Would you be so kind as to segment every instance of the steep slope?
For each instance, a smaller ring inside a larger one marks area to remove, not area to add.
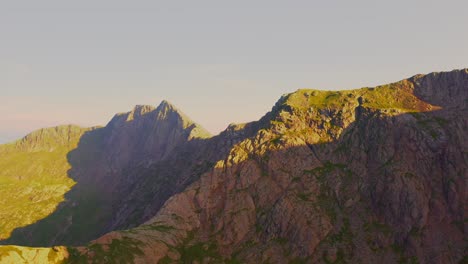
[[[187,186],[195,177],[208,168],[209,162],[200,156],[184,154],[196,149],[210,135],[203,128],[192,121],[167,101],[163,101],[157,108],[149,106],[137,106],[130,112],[116,115],[105,128],[82,129],[72,126],[45,129],[35,132],[18,142],[0,147],[0,177],[2,197],[0,215],[0,223],[2,235],[2,244],[11,244],[41,246],[61,244],[70,245],[84,243],[114,229],[125,228],[143,223],[155,214],[164,201],[171,195]],[[139,189],[133,187],[145,182],[153,183]],[[197,170],[192,170],[192,166],[198,166]]]
[[[70,248],[70,262],[91,261],[103,263],[122,260],[139,263],[259,263],[396,263],[457,263],[466,257],[466,221],[467,129],[468,69],[450,72],[421,75],[385,86],[346,91],[328,92],[313,90],[301,90],[283,97],[262,121],[270,124],[257,127],[256,133],[236,144],[225,158],[219,160],[212,169],[182,192],[170,198],[154,218],[137,228],[110,233],[84,247]]]

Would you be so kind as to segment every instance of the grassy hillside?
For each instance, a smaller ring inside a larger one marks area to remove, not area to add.
[[[63,126],[59,127],[39,130],[14,143],[0,146],[0,198],[0,239],[7,239],[15,228],[22,227],[36,222],[51,214],[64,199],[64,195],[76,183],[66,174],[71,167],[67,160],[67,154],[76,147],[81,136],[86,130],[76,126]]]
[[[374,109],[389,109],[394,110],[400,113],[405,112],[414,112],[435,110],[437,108],[427,108],[431,106],[417,98],[414,93],[414,84],[406,79],[398,82],[371,88],[368,87],[359,89],[338,91],[325,91],[309,89],[301,89],[294,93],[289,94],[285,103],[291,106],[297,107],[303,110],[308,108],[317,110],[328,109],[337,109],[342,108],[348,104],[352,104],[357,102],[364,107]]]

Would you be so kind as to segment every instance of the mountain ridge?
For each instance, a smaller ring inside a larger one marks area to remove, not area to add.
[[[417,261],[425,263],[455,263],[465,258],[464,245],[466,224],[461,224],[466,214],[466,186],[467,158],[463,151],[467,149],[466,131],[467,127],[468,69],[416,76],[397,82],[372,88],[336,91],[299,90],[281,97],[269,113],[257,121],[245,124],[231,125],[217,136],[192,140],[169,154],[160,156],[162,163],[152,163],[158,171],[184,164],[179,171],[162,174],[159,179],[171,179],[170,175],[177,175],[184,185],[165,185],[151,176],[124,183],[134,199],[139,198],[143,187],[174,186],[174,191],[155,201],[157,206],[146,212],[141,225],[133,226],[114,225],[111,230],[126,229],[111,232],[91,242],[86,246],[50,249],[48,253],[72,263],[89,262],[105,263],[109,261],[175,263],[179,262],[220,263],[252,263],[260,261],[274,263],[327,263],[354,262],[413,263]],[[123,175],[129,179],[153,165],[129,168]],[[1,261],[22,257],[10,249],[0,247],[5,256]],[[118,205],[127,209],[119,211],[124,215],[134,209],[131,203],[118,201]],[[122,137],[103,137],[111,142],[122,142]],[[191,159],[180,162],[182,152]],[[102,129],[103,136],[113,130]],[[161,189],[149,193],[158,195]]]
[[[108,122],[110,123],[116,118],[120,116],[126,116],[125,120],[126,119],[130,119],[130,122],[134,114],[143,115],[158,109],[159,108],[168,108],[180,113],[184,117],[188,119],[184,113],[183,113],[167,100],[163,99],[157,107],[150,105],[135,105],[131,111],[118,113],[114,115],[114,117]],[[468,67],[463,69],[458,69],[450,71],[443,71],[433,72],[426,74],[416,74],[406,79],[395,82],[388,84],[382,85],[378,85],[374,87],[365,87],[357,88],[346,90],[338,90],[343,92],[351,91],[355,91],[367,89],[374,89],[401,82],[406,81],[410,81],[415,83],[419,82],[425,78],[423,77],[434,76],[443,76],[449,74],[462,74],[468,72]],[[0,145],[8,145],[14,143],[19,140],[22,140],[26,137],[32,134],[43,130],[52,129],[69,126],[84,128],[83,126],[71,124],[63,124],[65,125],[51,126],[53,127],[42,128],[35,130],[29,133],[24,137],[14,141],[1,144]],[[285,94],[281,97],[285,97],[300,91],[320,92],[336,92],[337,90],[326,90],[307,88],[301,88],[294,92]],[[97,128],[101,126],[95,126],[86,129]],[[283,99],[281,98],[276,102],[278,103]],[[211,133],[207,132],[210,137],[212,137]],[[230,125],[237,125],[239,124],[233,123]],[[456,98],[460,100],[462,99]],[[222,133],[223,131],[219,132]]]

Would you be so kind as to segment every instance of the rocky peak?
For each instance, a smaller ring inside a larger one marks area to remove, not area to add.
[[[204,128],[197,124],[193,121],[186,115],[172,104],[166,100],[163,100],[155,110],[156,120],[165,120],[171,123],[180,128],[185,129],[193,130],[194,133],[190,137],[199,137],[203,138],[210,137],[210,133],[205,130]]]
[[[163,112],[178,111],[178,109],[172,104],[168,101],[163,99],[157,108],[158,110]]]
[[[193,138],[207,138],[211,135],[199,125],[194,122],[169,102],[164,100],[156,108],[152,106],[139,105],[135,106],[133,110],[129,112],[115,115],[114,117],[105,128],[106,138],[105,144],[111,153],[119,153],[113,155],[116,163],[126,164],[124,161],[135,159],[140,160],[146,157],[152,157],[153,160],[158,160],[169,155],[176,148],[185,144]]]
[[[135,119],[151,112],[155,110],[156,109],[152,106],[148,105],[137,105],[128,113],[127,118],[126,122],[127,121],[131,121]]]
[[[148,114],[152,113],[156,109],[152,106],[148,105],[136,105],[131,111],[122,113],[119,113],[115,115],[114,116],[109,123],[110,124],[121,124],[126,122],[130,122],[143,117]]]
[[[188,129],[193,132],[190,137],[195,137],[206,138],[212,136],[205,129],[193,121],[181,111],[168,101],[164,100],[156,108],[148,105],[136,105],[130,112],[116,114],[106,127],[113,128],[117,128],[137,126],[143,125],[147,127],[158,126],[163,126],[170,128],[184,130]],[[134,122],[136,124],[129,125]]]
[[[192,121],[184,114],[173,105],[164,99],[155,110],[157,120],[166,120],[172,122],[179,123],[177,124],[184,128],[195,122]]]

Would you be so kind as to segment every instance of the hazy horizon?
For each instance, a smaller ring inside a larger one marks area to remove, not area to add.
[[[158,105],[163,99],[170,101],[190,117],[215,135],[230,124],[256,120],[269,111],[282,94],[305,88],[337,90],[357,88],[389,83],[421,73],[468,68],[468,37],[466,33],[468,2],[458,1],[395,1],[391,2],[359,1],[347,2],[333,1],[321,2],[239,1],[228,3],[213,1],[182,2],[138,1],[127,2],[106,0],[73,2],[53,1],[13,1],[0,3],[0,112],[0,143],[5,143],[19,138],[39,128],[71,123],[83,126],[105,125],[115,113],[128,111],[138,104]]]

